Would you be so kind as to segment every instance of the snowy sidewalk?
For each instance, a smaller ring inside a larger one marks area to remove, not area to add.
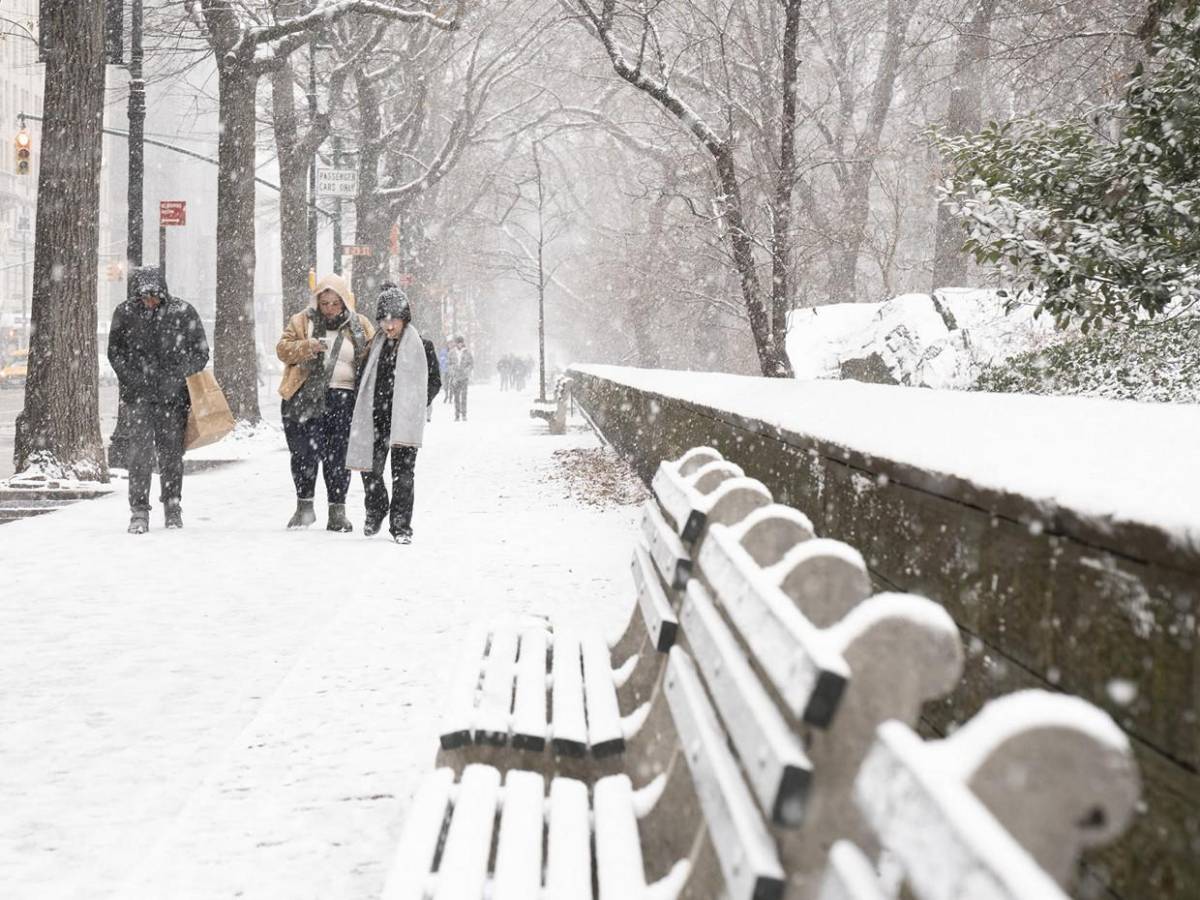
[[[293,504],[286,452],[271,452],[184,481],[185,531],[165,532],[155,508],[148,537],[128,537],[125,493],[0,528],[0,894],[23,898],[365,898],[378,896],[412,790],[433,761],[439,703],[458,656],[458,640],[474,620],[531,612],[564,615],[613,635],[633,606],[626,568],[637,508],[584,508],[568,499],[562,484],[549,480],[554,449],[596,445],[585,432],[554,438],[527,416],[528,398],[473,388],[471,422],[454,423],[439,400],[418,461],[414,544],[408,548],[361,535],[362,495],[357,475],[348,502],[357,532],[342,536],[324,532],[323,486],[318,488],[319,527],[295,534],[282,530]]]

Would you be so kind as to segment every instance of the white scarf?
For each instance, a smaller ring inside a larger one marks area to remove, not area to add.
[[[428,369],[422,337],[410,322],[404,329],[395,355],[395,374],[389,447],[421,447],[426,417],[428,382]],[[346,460],[346,468],[355,471],[372,471],[374,466],[374,397],[379,361],[386,335],[381,327],[375,335],[357,396]]]

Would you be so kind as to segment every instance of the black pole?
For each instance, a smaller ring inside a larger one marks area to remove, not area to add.
[[[128,211],[127,256],[131,265],[140,266],[143,261],[144,156],[144,129],[146,105],[143,71],[143,0],[131,0],[131,43],[129,68],[130,82],[128,108],[129,130],[128,153]]]
[[[309,170],[309,205],[308,220],[310,268],[316,273],[318,261],[318,243],[317,239],[318,223],[315,207],[317,202],[316,182],[318,154],[314,153]],[[317,112],[316,37],[309,44],[309,78],[307,100],[310,122],[315,124]],[[337,252],[335,248],[335,265],[337,260]]]
[[[333,220],[333,269],[336,274],[342,274],[342,201],[339,195],[335,202],[335,212]],[[333,141],[334,167],[340,170],[342,163],[342,138],[334,136]]]
[[[164,280],[167,276],[167,228],[160,225],[159,232],[159,267]]]

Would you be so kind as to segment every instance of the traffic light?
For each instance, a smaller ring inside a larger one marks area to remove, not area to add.
[[[26,128],[22,127],[18,132],[15,139],[16,175],[28,175],[31,171],[32,154],[33,144],[31,136]]]

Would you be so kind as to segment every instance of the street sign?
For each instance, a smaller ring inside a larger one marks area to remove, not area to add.
[[[343,255],[350,256],[372,256],[372,248],[368,245],[343,245]]]
[[[404,272],[406,273],[400,273],[397,278],[397,283],[399,286],[406,287],[411,286],[415,280],[415,276],[411,273]]]
[[[317,192],[319,196],[353,199],[356,195],[357,191],[358,174],[356,169],[338,169],[317,167]]]
[[[160,201],[160,227],[175,226],[186,226],[186,201]]]

